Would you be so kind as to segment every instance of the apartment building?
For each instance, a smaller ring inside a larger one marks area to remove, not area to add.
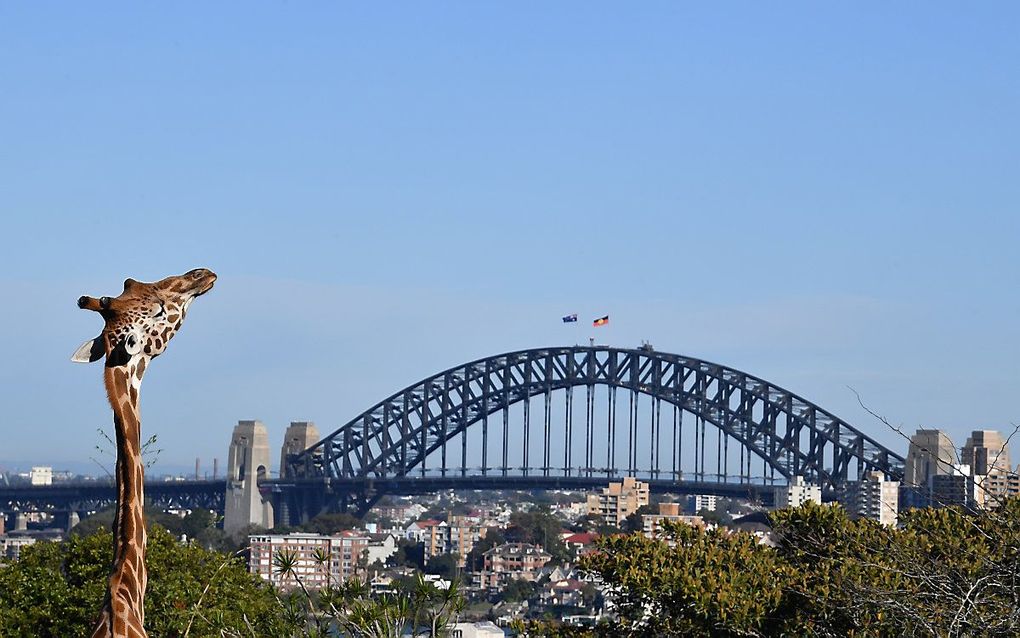
[[[657,514],[642,514],[642,532],[649,538],[656,538],[660,536],[663,522],[679,522],[701,528],[706,526],[701,516],[689,515],[685,514],[680,503],[659,503]]]
[[[607,488],[603,488],[598,494],[590,494],[587,498],[589,513],[598,514],[606,523],[619,527],[628,516],[649,503],[649,485],[632,477],[626,477],[620,482],[611,482]]]
[[[819,504],[821,503],[821,490],[820,486],[808,483],[803,476],[794,476],[786,486],[776,488],[774,493],[775,509],[793,508],[798,507],[807,502],[812,501]]]
[[[483,569],[476,578],[479,585],[482,589],[500,589],[512,580],[520,580],[535,581],[540,577],[542,570],[552,557],[549,553],[539,546],[525,543],[504,543],[483,553],[484,560]]]
[[[851,515],[861,518],[868,518],[889,526],[896,526],[899,506],[899,482],[886,480],[885,474],[878,471],[873,471],[866,474],[861,480],[850,484],[846,496],[846,508]]]
[[[458,565],[463,567],[467,556],[474,546],[487,532],[488,528],[481,525],[475,517],[452,516],[448,522],[432,519],[413,522],[405,531],[407,539],[424,544],[424,559],[426,564],[435,557],[452,553],[458,555]]]
[[[370,540],[364,532],[349,530],[333,536],[305,533],[293,533],[285,535],[262,534],[249,536],[249,571],[278,587],[285,588],[297,586],[298,579],[306,588],[316,589],[354,577],[364,572],[363,555],[366,551]],[[293,573],[282,574],[274,558],[279,554],[285,554],[293,558]]]

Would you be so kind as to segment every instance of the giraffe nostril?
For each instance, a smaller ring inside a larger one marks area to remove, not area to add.
[[[83,295],[78,299],[77,304],[79,308],[85,308],[85,307],[88,303],[89,298],[88,297]]]

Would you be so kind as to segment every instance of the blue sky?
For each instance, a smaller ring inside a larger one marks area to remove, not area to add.
[[[205,265],[221,275],[216,290],[196,303],[182,332],[147,374],[142,403],[145,432],[159,434],[166,471],[225,455],[231,427],[238,419],[259,418],[269,425],[275,447],[288,420],[314,420],[326,432],[405,384],[463,361],[512,349],[586,341],[591,329],[562,326],[562,314],[612,315],[599,340],[626,347],[649,339],[659,349],[724,362],[790,388],[899,448],[900,443],[860,409],[848,385],[897,424],[946,428],[959,446],[971,428],[1012,429],[1020,371],[1017,287],[1020,185],[1020,11],[1011,3],[716,4],[672,3],[414,3],[371,6],[279,2],[117,6],[10,4],[0,6],[0,213],[3,219],[0,397],[0,464],[87,462],[109,421],[98,367],[72,366],[70,352],[101,328],[96,316],[74,307],[79,294],[117,294],[124,277],[151,280]]]

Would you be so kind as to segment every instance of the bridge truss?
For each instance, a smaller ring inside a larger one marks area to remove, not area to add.
[[[518,351],[469,362],[433,375],[383,400],[307,450],[289,457],[284,479],[271,482],[273,491],[292,494],[325,489],[330,498],[315,498],[315,507],[364,510],[381,493],[379,487],[400,479],[461,480],[466,487],[481,482],[512,487],[517,483],[579,484],[629,476],[642,477],[660,485],[689,483],[734,488],[766,485],[800,475],[832,492],[875,469],[894,479],[902,476],[904,459],[829,412],[795,394],[751,374],[699,359],[654,351],[651,347],[624,349],[601,346],[576,346]],[[291,505],[307,510],[310,505],[291,498]]]
[[[116,502],[116,487],[112,481],[89,481],[56,483],[48,486],[34,486],[26,485],[0,486],[0,515],[11,516],[23,512],[43,512],[59,517],[64,517],[73,512],[83,516],[114,506]],[[223,513],[226,484],[225,480],[190,480],[186,481],[152,481],[145,484],[146,505],[164,510],[171,509],[183,510],[208,509]]]

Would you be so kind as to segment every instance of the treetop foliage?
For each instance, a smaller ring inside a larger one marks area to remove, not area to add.
[[[596,552],[582,558],[581,566],[615,592],[619,620],[585,635],[652,637],[671,636],[962,636],[1020,636],[1020,500],[1013,499],[998,509],[974,515],[955,508],[915,510],[901,514],[901,528],[889,528],[867,519],[851,520],[841,507],[809,505],[772,513],[776,547],[761,545],[750,534],[700,530],[681,524],[665,524],[665,539],[651,540],[639,535],[603,537]],[[546,628],[528,635],[560,635]]]
[[[150,572],[146,600],[146,624],[150,635],[166,638],[213,636],[288,636],[282,607],[273,590],[248,572],[241,558],[206,550],[194,544],[182,545],[161,527],[153,526],[149,535],[146,560]],[[39,638],[74,638],[87,636],[101,608],[112,559],[113,538],[109,532],[101,529],[88,536],[76,535],[61,543],[40,542],[23,549],[20,560],[0,568],[0,636],[31,636]]]

